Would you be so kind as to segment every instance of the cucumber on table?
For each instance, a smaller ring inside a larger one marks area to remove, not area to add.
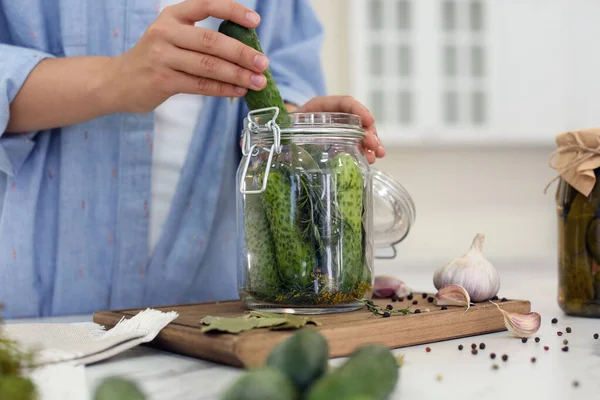
[[[373,400],[387,400],[394,390],[399,376],[398,365],[395,357],[387,347],[377,344],[371,344],[362,346],[353,353],[346,362],[314,383],[311,387],[306,397],[307,400],[353,399],[366,398]]]
[[[293,383],[283,372],[271,367],[262,367],[249,370],[237,379],[221,396],[220,400],[295,400],[299,399],[299,394]]]
[[[273,348],[266,360],[266,365],[277,369],[285,373],[294,383],[299,391],[303,393],[309,388],[311,384],[325,374],[328,368],[329,348],[328,343],[324,336],[315,330],[310,328],[302,328],[289,338],[280,343]]]

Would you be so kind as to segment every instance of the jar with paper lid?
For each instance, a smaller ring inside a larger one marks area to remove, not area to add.
[[[250,112],[244,122],[242,137],[243,156],[237,173],[238,240],[239,262],[238,284],[240,298],[248,308],[291,313],[314,314],[353,310],[361,307],[363,300],[371,298],[373,290],[375,249],[395,246],[407,236],[414,223],[416,209],[408,192],[390,177],[369,165],[361,150],[364,133],[359,116],[342,113],[292,113],[278,119],[279,109],[274,107]]]
[[[600,318],[600,180],[600,128],[582,130],[565,132],[557,136],[556,141],[558,148],[551,156],[551,165],[559,173],[556,197],[558,224],[558,304],[567,315]]]

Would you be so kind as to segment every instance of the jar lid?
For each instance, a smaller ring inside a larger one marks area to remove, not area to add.
[[[581,130],[567,131],[556,136],[557,149],[550,157],[549,163],[552,168],[556,170],[561,177],[583,195],[588,196],[591,192],[596,182],[595,169],[600,167],[600,128],[590,128]]]
[[[335,135],[346,137],[353,137],[360,139],[365,135],[360,116],[352,114],[337,112],[293,112],[287,114],[287,117],[282,121],[277,122],[278,127],[282,137],[293,134],[304,135],[318,134]],[[251,112],[248,117],[244,121],[244,128],[249,129],[254,134],[259,135],[271,133],[271,125],[276,117],[271,110],[257,110],[257,112]]]
[[[416,213],[414,204],[411,197],[405,188],[396,181],[389,175],[371,167],[373,179],[373,223],[374,243],[375,247],[380,248],[392,246],[402,241],[408,234],[415,221]]]

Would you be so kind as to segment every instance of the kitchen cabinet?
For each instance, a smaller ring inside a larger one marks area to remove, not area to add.
[[[419,0],[353,0],[349,9],[349,58],[351,94],[367,104],[376,116],[380,135],[386,144],[411,144],[554,145],[554,136],[562,131],[600,125],[600,113],[596,97],[600,92],[600,53],[595,49],[594,38],[600,37],[600,25],[594,21],[600,13],[600,2],[589,0]]]

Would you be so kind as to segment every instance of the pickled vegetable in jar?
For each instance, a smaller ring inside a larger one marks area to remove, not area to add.
[[[551,164],[560,174],[556,197],[558,224],[558,304],[567,315],[600,318],[600,184],[598,179],[600,175],[600,128],[568,132],[558,135],[556,139],[558,150],[551,156],[557,160]]]
[[[244,122],[243,143],[243,156],[238,169],[237,204],[238,208],[239,294],[246,306],[252,309],[310,314],[345,311],[359,308],[363,305],[360,301],[371,297],[374,278],[374,248],[394,246],[405,238],[414,222],[414,206],[410,197],[403,187],[369,165],[360,148],[364,133],[359,116],[342,113],[289,113],[289,122],[276,124],[278,111],[276,107],[250,111]],[[387,210],[388,218],[374,226],[374,194],[376,194],[379,213]]]

